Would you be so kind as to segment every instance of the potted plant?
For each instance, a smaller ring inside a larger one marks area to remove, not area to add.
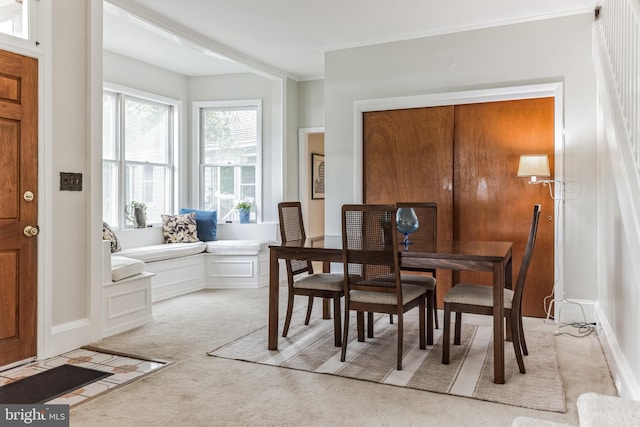
[[[146,204],[143,202],[132,201],[131,203],[125,206],[125,213],[126,219],[132,223],[136,228],[146,228]]]
[[[240,216],[240,223],[249,223],[250,221],[250,212],[252,204],[251,202],[245,199],[240,201],[236,204],[236,209],[238,209]]]

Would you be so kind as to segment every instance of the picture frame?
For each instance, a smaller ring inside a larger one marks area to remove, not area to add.
[[[312,173],[311,174],[311,196],[312,200],[325,199],[325,170],[324,155],[322,154],[312,153],[311,156]]]

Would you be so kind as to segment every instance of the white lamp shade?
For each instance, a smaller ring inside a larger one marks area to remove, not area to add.
[[[548,154],[532,154],[530,155],[521,155],[517,175],[519,177],[534,177],[538,176],[543,177],[550,177],[550,171],[548,159]]]

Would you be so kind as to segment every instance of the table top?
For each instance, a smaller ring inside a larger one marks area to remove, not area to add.
[[[447,241],[439,240],[435,245],[431,242],[421,241],[413,241],[409,246],[399,243],[398,248],[402,257],[417,258],[425,257],[434,258],[462,259],[471,260],[494,261],[502,260],[509,256],[512,248],[512,242],[480,241]],[[298,251],[296,250],[325,250],[333,252],[342,251],[342,241],[341,236],[332,236],[323,236],[306,239],[305,241],[299,240],[282,243],[272,244],[269,248]]]

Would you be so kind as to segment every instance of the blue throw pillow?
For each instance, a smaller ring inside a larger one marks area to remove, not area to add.
[[[207,211],[183,208],[178,212],[181,214],[196,213],[196,223],[198,239],[202,241],[213,241],[217,240],[217,211]]]

